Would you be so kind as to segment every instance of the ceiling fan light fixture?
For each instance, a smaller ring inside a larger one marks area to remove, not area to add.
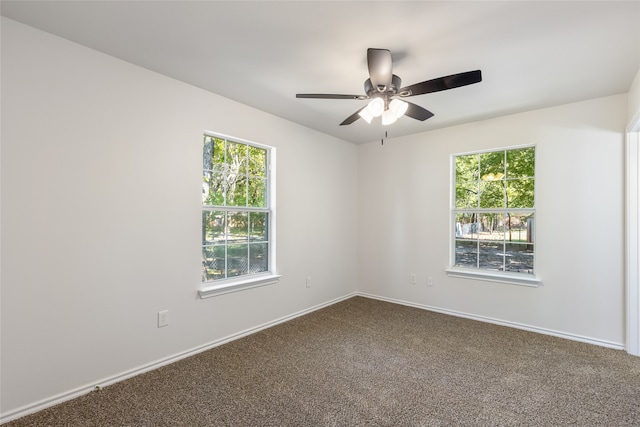
[[[389,105],[389,109],[395,114],[396,118],[399,118],[404,115],[408,108],[408,103],[404,101],[397,99],[392,99]]]
[[[383,112],[382,117],[382,125],[389,125],[394,123],[397,119],[397,117],[393,110],[389,109],[388,109]]]
[[[376,97],[370,101],[366,109],[371,113],[372,117],[377,117],[383,114],[384,108],[385,108],[385,104],[384,100],[380,97]]]
[[[370,111],[368,107],[365,107],[358,112],[358,115],[363,119],[364,119],[369,125],[374,117],[372,113]]]

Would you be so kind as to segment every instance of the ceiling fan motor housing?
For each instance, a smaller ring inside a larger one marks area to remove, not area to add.
[[[401,78],[393,73],[389,87],[381,86],[375,87],[372,83],[370,78],[364,82],[364,90],[368,97],[373,97],[379,94],[390,96],[396,95],[398,90],[401,86]]]

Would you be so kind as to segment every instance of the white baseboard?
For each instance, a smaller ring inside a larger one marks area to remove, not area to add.
[[[200,346],[173,355],[119,374],[101,380],[42,400],[7,412],[0,415],[0,424],[14,420],[89,393],[97,389],[103,388],[116,383],[175,362],[263,330],[329,306],[350,298],[356,296],[355,292],[343,296],[326,302],[291,314],[242,331]]]
[[[625,350],[625,344],[619,343],[568,333],[528,325],[515,322],[508,321],[447,309],[390,298],[380,296],[361,292],[357,292],[358,296],[389,302],[454,316],[495,324],[557,337],[586,343],[619,350]]]

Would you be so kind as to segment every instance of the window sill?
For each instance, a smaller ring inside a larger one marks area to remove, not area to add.
[[[542,283],[540,279],[536,277],[529,277],[517,274],[501,273],[485,271],[478,271],[467,269],[449,268],[445,270],[448,276],[461,278],[472,279],[517,285],[532,287],[538,287],[542,285]]]
[[[201,299],[204,299],[224,294],[243,290],[268,285],[278,283],[279,279],[282,275],[272,274],[265,274],[267,275],[262,275],[226,280],[224,282],[216,283],[215,285],[210,282],[202,285],[198,292]]]

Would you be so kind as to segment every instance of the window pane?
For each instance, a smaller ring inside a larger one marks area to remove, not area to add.
[[[505,226],[506,230],[505,240],[509,242],[517,242],[532,243],[533,241],[532,229],[533,225],[533,214],[524,214],[512,213],[507,215]]]
[[[225,246],[203,246],[202,251],[202,280],[205,281],[220,279],[225,277],[224,271],[225,267]]]
[[[456,199],[455,204],[457,209],[472,208],[478,208],[478,184],[477,180],[472,182],[456,182]]]
[[[224,243],[225,239],[225,212],[217,211],[203,211],[202,216],[202,241],[203,245],[207,244]]]
[[[222,170],[224,162],[224,140],[205,136],[203,150],[203,169],[214,170]]]
[[[466,241],[457,239],[455,245],[455,266],[475,268],[477,267],[477,241]]]
[[[455,176],[456,182],[477,182],[479,176],[478,161],[479,157],[476,153],[471,155],[457,156],[455,157],[456,177]]]
[[[230,141],[227,141],[226,148],[226,158],[225,162],[228,168],[229,174],[236,175],[247,175],[247,145]]]
[[[508,150],[506,155],[507,157],[507,178],[511,179],[514,178],[518,178],[535,177],[535,147],[524,148],[512,150]]]
[[[229,175],[227,182],[227,189],[226,198],[227,206],[247,206],[247,185],[246,176]]]
[[[267,174],[267,153],[266,149],[258,148],[259,147],[248,146],[249,167],[248,174],[253,177],[259,177],[266,178]]]
[[[504,162],[504,158],[505,156],[504,151],[497,151],[480,154],[480,179],[486,181],[490,181],[503,179],[505,175]]]
[[[517,272],[533,274],[533,244],[507,243],[506,246],[506,270],[512,272]]]
[[[478,227],[476,222],[477,214],[473,213],[457,213],[456,216],[456,235],[458,238],[471,239],[478,239]]]
[[[227,277],[233,277],[246,274],[248,273],[248,244],[234,244],[228,246],[227,255]]]
[[[228,212],[228,230],[227,241],[230,243],[247,242],[248,238],[248,212]]]
[[[203,169],[208,170],[213,170],[213,146],[214,142],[213,139],[205,136],[204,138],[203,153]]]
[[[534,179],[515,179],[507,181],[507,208],[534,208]]]
[[[202,199],[203,205],[207,205],[211,206],[216,205],[220,206],[224,204],[224,181],[222,173],[215,173],[208,170],[203,170]]]
[[[503,241],[505,234],[505,223],[503,214],[497,213],[484,213],[480,215],[480,219],[477,226],[479,239],[489,241]]]
[[[268,271],[268,243],[260,243],[258,244],[251,244],[249,247],[249,259],[250,273],[257,273],[264,272]]]
[[[479,206],[482,208],[504,208],[504,181],[500,180],[501,181],[490,181],[486,182],[484,181],[480,182],[480,197]]]
[[[479,267],[486,270],[503,271],[504,267],[504,251],[503,253],[504,246],[503,242],[485,242],[481,241],[479,244]]]
[[[249,239],[251,241],[268,241],[268,214],[265,212],[250,212],[249,215],[250,232]]]
[[[248,206],[253,207],[266,207],[266,179],[256,178],[250,178],[249,182],[248,191]]]

